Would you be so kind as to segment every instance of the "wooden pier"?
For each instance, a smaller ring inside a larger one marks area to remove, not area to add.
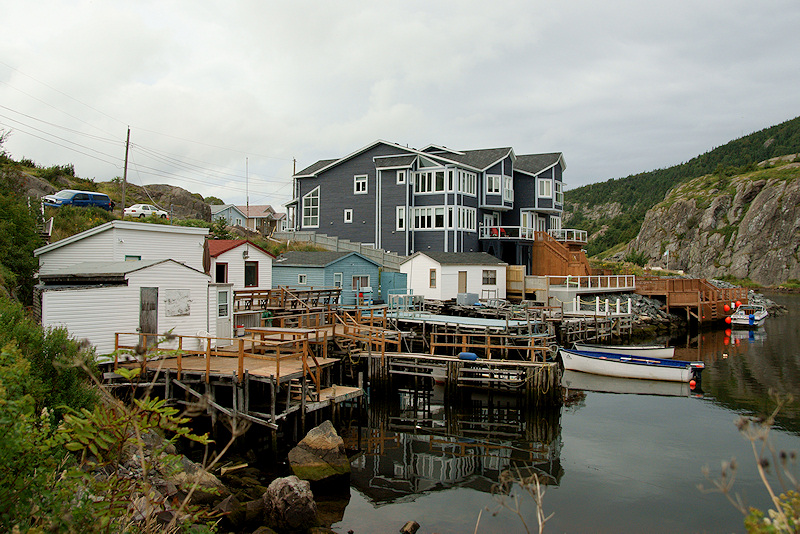
[[[705,279],[659,278],[643,278],[639,277],[636,284],[636,293],[650,297],[657,297],[664,300],[667,313],[672,313],[676,310],[685,311],[687,321],[693,319],[700,323],[711,322],[723,319],[727,314],[724,310],[724,305],[738,301],[742,303],[747,303],[748,290],[744,288],[737,288],[725,289],[716,287]]]

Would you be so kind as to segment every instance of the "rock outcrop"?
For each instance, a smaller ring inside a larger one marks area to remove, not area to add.
[[[283,478],[278,478],[272,482],[263,496],[265,520],[270,527],[280,532],[288,532],[306,530],[318,525],[316,506],[309,482],[299,479],[295,475]]]
[[[686,182],[672,190],[663,201],[648,212],[639,234],[626,249],[647,254],[651,259],[651,265],[665,267],[667,259],[671,270],[682,270],[694,277],[717,278],[729,275],[739,279],[750,279],[762,285],[778,285],[792,279],[800,279],[800,163],[790,163],[783,166],[732,177],[711,175]]]
[[[345,452],[343,440],[336,432],[331,422],[328,420],[311,430],[299,444],[290,451],[289,460],[292,470],[296,476],[304,480],[317,481],[334,476],[343,475],[350,473],[350,464]]]

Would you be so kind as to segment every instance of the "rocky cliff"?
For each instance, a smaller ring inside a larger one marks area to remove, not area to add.
[[[791,279],[800,279],[800,156],[796,154],[772,159],[759,165],[759,170],[735,176],[712,174],[683,183],[669,192],[664,201],[648,211],[639,235],[628,244],[626,251],[643,253],[651,258],[651,265],[665,267],[682,270],[695,277],[714,278],[730,275],[739,279],[748,278],[762,285],[778,285]]]

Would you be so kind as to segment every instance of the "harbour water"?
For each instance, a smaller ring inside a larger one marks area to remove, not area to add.
[[[744,532],[743,516],[719,493],[702,492],[697,486],[713,487],[702,471],[707,465],[712,479],[720,476],[721,462],[735,458],[738,466],[734,488],[748,505],[766,509],[772,505],[758,474],[751,444],[734,424],[740,417],[765,415],[774,408],[768,391],[800,392],[800,296],[776,294],[769,297],[789,308],[786,315],[769,318],[762,330],[726,332],[723,326],[670,341],[677,347],[675,358],[705,361],[701,392],[690,391],[688,386],[587,380],[590,376],[565,376],[571,394],[568,405],[555,409],[533,409],[518,405],[514,398],[475,393],[457,403],[445,402],[441,388],[406,389],[385,402],[370,402],[367,426],[345,425],[341,432],[348,446],[365,451],[353,463],[349,501],[333,529],[338,532],[396,532],[410,519],[421,524],[420,533],[513,532],[537,531],[536,508],[531,498],[515,485],[509,494],[496,491],[501,472],[511,469],[525,477],[536,473],[544,488],[543,513],[551,516],[544,527],[547,532]],[[781,412],[769,438],[778,450],[800,451],[800,411],[797,400]],[[520,496],[518,513],[506,507],[516,508],[512,496]],[[774,476],[770,481],[778,492],[783,491]]]

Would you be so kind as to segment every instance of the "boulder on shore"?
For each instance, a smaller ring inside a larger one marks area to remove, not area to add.
[[[300,479],[312,481],[318,481],[334,476],[350,474],[350,463],[345,452],[344,443],[340,437],[329,420],[311,430],[300,443],[290,451],[288,458],[293,472]]]
[[[293,476],[279,478],[273,481],[262,498],[264,502],[264,517],[267,525],[279,532],[296,531],[304,531],[316,526],[318,522],[316,505],[310,487],[310,483]]]

